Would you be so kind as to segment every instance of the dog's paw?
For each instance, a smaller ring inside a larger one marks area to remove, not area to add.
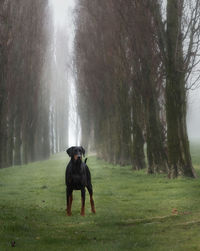
[[[70,212],[66,209],[66,215],[68,216],[72,216],[72,213]]]
[[[83,216],[85,216],[85,212],[81,211],[80,215]]]
[[[94,215],[96,212],[95,208],[92,208],[91,211]]]

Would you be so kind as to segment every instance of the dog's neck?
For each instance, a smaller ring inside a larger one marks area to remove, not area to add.
[[[72,165],[76,168],[77,168],[77,169],[81,167],[82,162],[81,158],[80,160],[74,160],[74,158],[72,158],[71,161],[72,161]]]
[[[80,161],[75,161],[72,157],[72,173],[77,174],[81,174],[82,170],[81,172],[82,168],[81,170],[82,163],[81,159]]]

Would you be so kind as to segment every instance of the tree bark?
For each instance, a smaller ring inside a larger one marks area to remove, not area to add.
[[[148,169],[148,173],[152,174],[153,173],[168,173],[168,163],[167,156],[164,145],[164,139],[160,120],[157,113],[158,113],[157,108],[155,97],[153,92],[148,99],[146,110],[146,135],[147,147]]]
[[[183,49],[181,29],[181,21],[182,9],[180,1],[168,0],[167,5],[167,51],[168,55],[167,56],[168,60],[166,68],[167,73],[166,90],[166,107],[167,127],[168,131],[167,135],[168,145],[169,162],[170,166],[170,172],[169,177],[174,178],[180,175],[191,177],[197,177],[193,168],[190,153],[189,142],[187,133],[186,120],[186,102],[185,75],[183,59]]]
[[[20,117],[21,116],[16,116],[15,123],[15,135],[14,152],[14,165],[21,165],[21,145],[22,141],[21,140],[21,128],[20,124],[21,125]],[[17,114],[19,115],[19,113]]]
[[[144,149],[144,140],[143,133],[144,127],[141,122],[142,120],[142,110],[141,97],[138,92],[137,94],[134,95],[133,99],[132,112],[133,116],[132,127],[133,145],[132,150],[132,166],[133,170],[138,170],[146,168],[145,158]]]

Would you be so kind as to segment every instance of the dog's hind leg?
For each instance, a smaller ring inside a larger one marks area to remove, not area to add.
[[[81,210],[81,215],[84,216],[85,214],[85,188],[82,188],[81,191],[81,203],[82,201]]]
[[[67,215],[70,216],[71,216],[71,207],[73,198],[72,195],[72,190],[67,188],[66,189],[66,193],[67,197],[66,195],[67,199]]]
[[[96,213],[94,202],[93,197],[93,192],[92,185],[91,185],[87,186],[87,188],[90,196],[90,200],[91,208],[92,213]]]

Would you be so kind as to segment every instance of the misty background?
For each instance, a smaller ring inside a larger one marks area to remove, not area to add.
[[[69,137],[68,141],[69,146],[72,145],[79,145],[81,132],[80,125],[78,118],[76,102],[76,98],[75,82],[74,84],[75,78],[73,72],[73,53],[74,47],[73,47],[75,31],[74,22],[74,16],[76,1],[70,0],[67,1],[63,0],[49,0],[52,10],[53,14],[54,26],[54,32],[53,37],[55,42],[54,46],[56,46],[56,39],[57,41],[56,32],[59,29],[63,34],[67,34],[67,36],[64,40],[64,42],[68,47],[68,55],[63,54],[63,56],[66,56],[66,61],[64,62],[65,66],[63,70],[62,74],[67,76],[66,85],[68,85],[69,101],[69,133],[68,131]],[[76,123],[78,123],[78,133],[76,130],[77,126]],[[64,53],[64,48],[62,48]]]
[[[78,121],[79,134],[77,142],[77,133],[75,129],[77,121],[76,98],[75,82],[75,78],[72,66],[74,65],[72,61],[74,46],[73,48],[74,36],[74,32],[75,11],[76,1],[70,0],[67,1],[63,0],[50,0],[50,4],[52,5],[54,20],[55,29],[60,28],[65,35],[67,30],[68,37],[68,41],[65,42],[68,43],[68,49],[70,57],[68,59],[68,67],[65,69],[68,73],[68,78],[70,98],[69,135],[69,146],[81,143],[80,142],[80,138],[81,132],[80,124]],[[198,86],[193,89],[188,91],[188,111],[187,118],[188,132],[189,138],[193,141],[200,141],[200,115],[199,117],[200,111],[200,89]],[[54,39],[56,35],[54,32]],[[67,74],[64,71],[63,74]]]
[[[166,166],[167,160],[167,144],[176,148],[176,143],[168,144],[167,137],[168,122],[173,124],[179,116],[184,116],[180,123],[182,132],[177,132],[176,136],[181,138],[174,141],[178,143],[183,140],[187,145],[186,116],[189,137],[192,141],[200,139],[199,128],[200,124],[199,113],[200,108],[198,83],[188,91],[187,110],[186,114],[185,89],[179,103],[182,108],[183,115],[179,110],[174,119],[167,119],[165,101],[171,106],[175,97],[166,99],[166,72],[167,67],[158,39],[159,35],[156,18],[160,15],[160,22],[168,18],[166,6],[168,1],[158,1],[157,5],[152,2],[153,7],[158,13],[149,12],[149,7],[142,3],[136,7],[131,0],[125,4],[111,0],[99,3],[88,0],[80,1],[51,0],[47,1],[38,0],[37,2],[21,0],[19,11],[15,11],[17,2],[3,0],[0,7],[0,28],[2,40],[0,49],[1,57],[1,92],[0,107],[1,113],[0,136],[0,167],[24,164],[45,158],[53,154],[65,151],[67,147],[74,145],[83,145],[87,152],[96,151],[99,156],[111,162],[118,163],[123,165],[132,163],[135,157],[140,156],[144,165],[144,144],[148,143],[157,166],[163,158]],[[188,42],[193,41],[191,49],[198,48],[200,42],[195,40],[198,36],[192,33],[192,28],[189,20],[191,13],[198,13],[199,1],[181,7],[187,10],[182,23],[184,33],[186,25],[193,36],[186,33],[186,37],[182,50],[185,58]],[[190,50],[184,75],[192,69],[192,63],[196,63],[195,53]],[[159,148],[161,151],[160,160],[156,160]],[[197,15],[193,25],[199,27]],[[146,26],[153,19],[152,27]],[[142,13],[149,13],[146,18]],[[181,148],[185,143],[179,143]],[[153,126],[154,121],[157,125]]]

